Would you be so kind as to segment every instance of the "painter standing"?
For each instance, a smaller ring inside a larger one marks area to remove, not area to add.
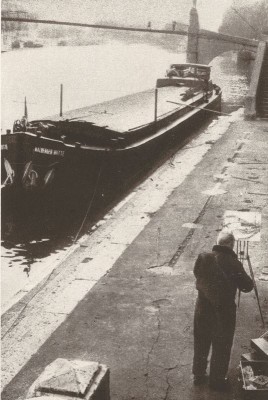
[[[210,387],[215,390],[223,391],[228,389],[227,374],[235,328],[236,316],[236,309],[235,298],[237,289],[243,292],[250,292],[253,288],[253,283],[250,277],[246,273],[241,263],[238,261],[237,256],[233,250],[235,239],[232,233],[227,233],[223,231],[218,236],[217,243],[210,253],[201,253],[197,259],[194,268],[194,274],[196,278],[196,286],[198,293],[196,304],[194,320],[194,357],[193,364],[194,384],[198,385],[206,382],[207,378],[206,374],[209,350],[212,346],[212,353],[210,362],[209,383]]]

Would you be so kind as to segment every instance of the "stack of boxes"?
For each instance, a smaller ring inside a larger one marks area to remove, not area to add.
[[[251,340],[251,346],[253,350],[251,353],[243,354],[241,358],[240,366],[242,375],[243,385],[243,390],[245,399],[254,400],[268,400],[268,331],[259,338]]]

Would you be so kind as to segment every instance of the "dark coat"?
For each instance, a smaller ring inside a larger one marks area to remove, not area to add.
[[[193,374],[197,376],[201,376],[205,375],[207,367],[207,361],[210,349],[212,345],[212,352],[210,364],[210,373],[209,377],[211,384],[224,381],[228,368],[235,329],[236,315],[236,309],[235,298],[237,289],[247,293],[253,289],[253,283],[250,277],[246,273],[242,265],[238,260],[236,255],[230,248],[225,246],[215,245],[210,253],[203,253],[199,255],[195,263],[194,272],[196,279],[196,287],[198,291],[198,296],[195,309],[194,324],[194,351]]]
[[[215,309],[218,310],[235,307],[235,298],[237,289],[243,292],[250,292],[253,288],[253,283],[250,277],[246,273],[241,262],[238,261],[237,256],[232,249],[226,246],[216,245],[213,248],[211,253],[201,253],[197,259],[194,268],[194,274],[196,278],[196,287],[199,293],[198,296],[200,302],[204,304],[207,303]]]

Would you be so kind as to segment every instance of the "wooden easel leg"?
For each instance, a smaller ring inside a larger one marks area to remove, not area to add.
[[[256,297],[259,310],[263,326],[264,328],[265,326],[265,324],[261,308],[259,298],[258,292],[254,275],[250,258],[248,252],[247,255],[247,260],[251,276],[253,283],[254,290]]]

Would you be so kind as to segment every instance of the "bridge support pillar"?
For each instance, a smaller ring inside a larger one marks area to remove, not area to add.
[[[197,63],[199,62],[198,51],[198,45],[199,23],[199,19],[197,10],[194,2],[194,5],[191,10],[190,12],[190,16],[188,32],[187,53],[187,62],[192,63]]]

